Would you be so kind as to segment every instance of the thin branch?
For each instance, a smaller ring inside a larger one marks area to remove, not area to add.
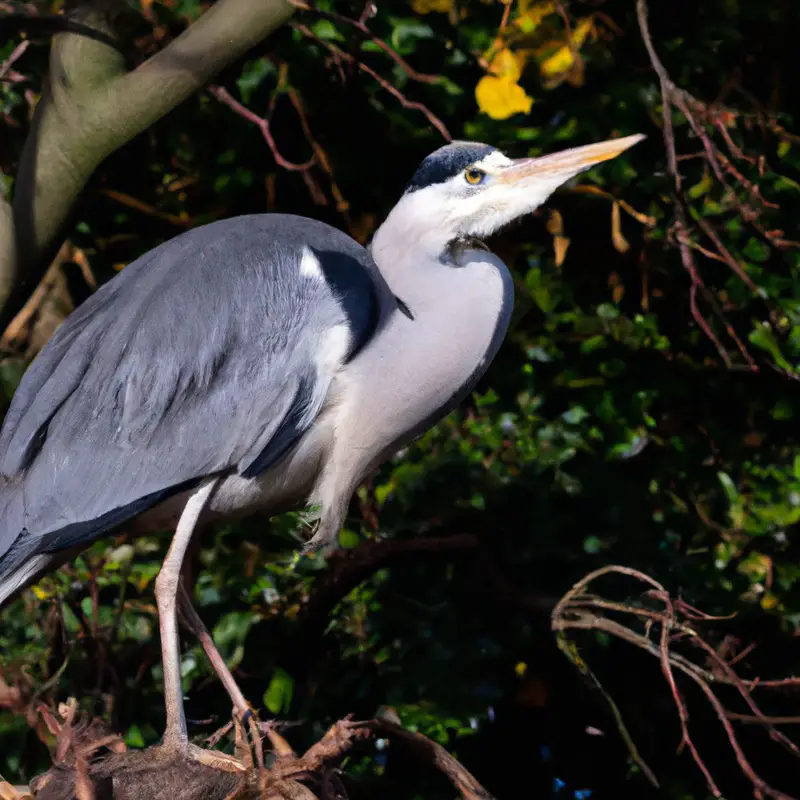
[[[750,693],[761,684],[758,680],[746,680],[738,676],[729,662],[699,636],[698,632],[679,617],[680,613],[700,622],[716,619],[680,600],[672,600],[659,583],[643,573],[629,568],[612,566],[598,570],[577,583],[557,605],[552,618],[553,629],[559,638],[569,630],[600,630],[625,641],[657,657],[679,713],[682,735],[682,744],[688,747],[712,794],[721,798],[721,792],[693,743],[688,724],[689,714],[674,677],[674,669],[690,678],[703,692],[722,725],[741,770],[753,786],[757,797],[769,797],[775,800],[795,800],[787,794],[772,787],[755,772],[739,742],[730,721],[741,717],[726,710],[711,688],[712,684],[721,683],[735,687],[753,714],[743,717],[744,721],[761,723],[767,727],[772,738],[796,755],[800,755],[800,748],[772,726],[790,718],[769,718],[763,714]],[[599,577],[614,573],[632,577],[649,585],[646,595],[664,605],[661,611],[614,603],[586,594],[590,584]],[[701,649],[712,662],[712,673],[671,649],[671,643],[677,639],[685,639]],[[593,613],[594,608],[626,614],[645,622],[645,634],[638,633],[616,621]],[[579,664],[573,656],[574,645],[565,646],[559,646],[583,673],[588,669],[582,657]],[[652,625],[661,625],[658,644],[649,637]],[[784,685],[795,685],[796,678],[785,679]],[[619,716],[616,706],[611,700],[612,713]],[[632,745],[629,735],[624,737],[630,749]]]
[[[288,0],[295,8],[313,13],[326,19],[353,27],[365,38],[370,39],[378,48],[384,52],[407,74],[409,78],[418,82],[433,84],[440,82],[440,76],[421,73],[412,68],[402,56],[384,40],[374,34],[366,24],[366,19],[364,15],[357,20],[309,5],[301,0]],[[364,10],[369,9],[369,2]]]
[[[424,114],[433,127],[439,132],[446,141],[452,141],[452,136],[442,121],[422,103],[410,100],[400,91],[370,67],[331,43],[319,38],[305,25],[301,23],[294,23],[292,26],[306,37],[326,48],[337,58],[357,65],[359,69],[369,75],[383,88],[390,93],[406,108],[419,111]]]
[[[10,70],[13,64],[23,55],[30,45],[30,40],[24,40],[18,44],[7,58],[0,65],[0,80],[2,80]]]
[[[636,7],[640,32],[652,66],[660,82],[662,105],[663,134],[669,170],[674,182],[675,233],[682,264],[691,280],[689,295],[690,314],[713,345],[727,367],[733,367],[732,359],[699,309],[697,301],[698,291],[702,293],[716,315],[723,323],[751,371],[758,372],[758,367],[746,347],[727,320],[714,295],[701,278],[692,250],[688,213],[682,192],[682,178],[679,170],[672,119],[672,107],[673,103],[683,114],[702,143],[706,157],[718,179],[738,204],[735,193],[726,183],[722,169],[716,156],[716,149],[692,113],[692,109],[705,112],[705,107],[687,92],[676,86],[669,76],[654,47],[648,24],[648,10],[646,0],[637,0]],[[759,290],[724,246],[720,253],[720,259],[730,267],[746,284],[752,291],[760,296]],[[716,245],[719,240],[708,225]],[[739,204],[740,210],[745,217],[745,209]]]
[[[231,108],[237,114],[258,127],[268,145],[277,164],[285,170],[302,172],[310,169],[316,162],[315,154],[307,161],[299,164],[288,160],[282,156],[271,133],[269,121],[265,118],[259,116],[234,98],[226,89],[220,86],[212,86],[208,90],[217,100]]]
[[[413,752],[446,775],[461,794],[464,800],[493,800],[492,795],[484,789],[476,779],[452,756],[440,745],[418,733],[410,731],[397,724],[381,719],[375,719],[363,724],[367,729],[374,733],[381,733],[400,740]]]

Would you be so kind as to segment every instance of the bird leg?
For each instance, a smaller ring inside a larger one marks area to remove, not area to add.
[[[233,703],[234,713],[243,725],[247,722],[258,766],[263,768],[263,754],[257,721],[246,699],[237,684],[231,672],[217,648],[208,630],[193,605],[184,581],[179,583],[178,608],[181,623],[197,637],[210,664],[216,673]]]
[[[178,591],[178,610],[180,617],[180,621],[199,641],[212,667],[221,681],[233,704],[235,710],[243,717],[248,713],[249,706],[224,660],[216,647],[208,630],[200,618],[192,603],[184,583],[181,581]]]
[[[174,537],[155,583],[155,593],[159,616],[162,650],[166,717],[166,727],[161,747],[170,754],[181,756],[215,767],[231,771],[244,769],[239,762],[223,754],[204,750],[189,743],[183,704],[180,668],[180,652],[177,619],[177,601],[184,557],[202,512],[211,498],[218,484],[218,478],[214,478],[202,484],[189,498],[179,520]]]

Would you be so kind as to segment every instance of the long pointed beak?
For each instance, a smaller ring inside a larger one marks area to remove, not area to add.
[[[542,157],[517,159],[497,176],[500,181],[512,183],[526,182],[530,179],[559,180],[563,182],[594,165],[616,157],[645,138],[642,133],[621,138],[569,149]]]

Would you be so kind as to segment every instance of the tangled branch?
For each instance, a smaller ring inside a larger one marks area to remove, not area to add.
[[[702,150],[700,154],[730,203],[746,225],[750,226],[761,240],[778,249],[785,249],[796,244],[784,238],[782,231],[767,230],[760,221],[762,213],[777,206],[763,198],[757,184],[747,179],[734,162],[740,162],[757,168],[761,175],[764,171],[763,157],[758,159],[749,156],[733,140],[728,130],[740,113],[716,104],[706,104],[675,84],[657,54],[649,27],[647,0],[637,0],[636,6],[639,28],[652,67],[658,78],[662,102],[662,128],[669,174],[672,178],[675,215],[673,231],[683,266],[690,279],[690,310],[693,318],[714,347],[727,367],[733,367],[733,360],[699,307],[698,298],[702,297],[714,317],[719,321],[739,352],[749,371],[758,372],[759,368],[751,354],[726,317],[716,295],[703,280],[695,256],[696,251],[711,259],[725,264],[748,288],[755,297],[763,298],[763,293],[723,242],[710,223],[698,215],[694,219],[698,230],[711,242],[709,247],[696,242],[690,222],[691,213],[684,193],[678,163],[685,157],[678,156],[673,123],[673,111],[677,109],[701,144]],[[708,128],[720,135],[729,154],[725,154],[712,138]],[[736,190],[745,192],[747,203],[741,200]],[[775,320],[775,311],[769,315]]]
[[[55,710],[41,705],[39,712],[54,740],[52,769],[33,780],[29,789],[0,782],[3,800],[22,800],[30,796],[58,800],[76,797],[82,800],[95,800],[98,796],[150,798],[162,797],[165,784],[174,786],[179,800],[222,798],[242,800],[312,800],[328,798],[346,799],[347,795],[337,768],[342,759],[357,745],[377,736],[388,739],[409,752],[424,767],[437,770],[447,777],[464,800],[493,800],[492,795],[445,749],[423,735],[386,720],[376,719],[356,721],[348,717],[334,723],[320,739],[303,753],[298,754],[280,732],[276,722],[254,724],[255,762],[241,722],[235,719],[208,740],[216,744],[227,737],[234,736],[236,757],[242,768],[237,770],[198,767],[190,762],[171,759],[165,762],[157,748],[130,752],[122,740],[97,719],[83,720],[78,717],[76,700],[72,699]],[[271,751],[271,764],[266,768],[263,749],[265,739]],[[110,753],[100,758],[92,758],[103,749]]]
[[[281,155],[271,132],[269,118],[261,117],[234,98],[223,86],[213,86],[208,90],[217,100],[226,105],[235,113],[258,127],[269,147],[275,161],[282,168],[289,171],[303,172],[311,168],[316,162],[316,158],[313,154],[308,160],[300,164],[292,162]]]
[[[777,800],[797,800],[792,796],[771,786],[753,769],[740,743],[732,722],[742,720],[742,715],[728,710],[711,687],[721,685],[734,688],[751,712],[744,720],[763,726],[773,740],[795,756],[800,757],[800,749],[775,726],[794,723],[795,717],[768,717],[761,710],[753,695],[755,689],[800,688],[800,677],[766,681],[742,678],[733,667],[739,658],[727,658],[703,639],[698,628],[704,622],[721,619],[703,613],[681,600],[670,597],[663,585],[638,570],[617,566],[609,566],[591,573],[575,584],[559,602],[552,613],[552,628],[556,632],[561,650],[600,690],[610,704],[621,734],[633,758],[653,784],[659,786],[653,772],[640,756],[616,706],[579,655],[567,632],[578,630],[602,631],[641,649],[657,658],[676,707],[682,732],[681,746],[685,746],[703,775],[712,796],[720,798],[722,794],[692,738],[689,727],[689,713],[676,681],[676,674],[684,675],[702,691],[722,727],[741,770],[753,787],[756,797]],[[590,586],[602,577],[610,574],[623,575],[648,586],[641,598],[658,603],[658,608],[612,602],[590,592]],[[675,650],[676,643],[687,643],[703,654],[710,668]],[[608,614],[621,615],[643,626],[642,633],[612,618]]]
[[[290,0],[291,4],[298,9],[313,13],[321,17],[353,28],[358,32],[362,39],[368,39],[391,58],[397,66],[401,68],[411,80],[429,84],[435,84],[441,80],[440,76],[421,73],[413,69],[402,56],[384,40],[374,34],[367,26],[366,20],[373,16],[377,10],[371,1],[366,4],[364,14],[357,20],[329,11],[314,7],[300,0]]]
[[[448,143],[452,140],[452,136],[442,121],[423,103],[411,100],[401,91],[369,66],[349,53],[332,43],[322,39],[312,32],[308,26],[302,23],[296,23],[291,26],[311,41],[315,42],[329,51],[337,63],[345,62],[356,66],[360,70],[371,77],[374,81],[398,100],[404,108],[421,112]]]

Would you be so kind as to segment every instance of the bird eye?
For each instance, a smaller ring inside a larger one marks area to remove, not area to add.
[[[486,176],[486,173],[479,169],[473,168],[465,170],[464,177],[467,182],[472,185],[477,185],[481,183]]]

